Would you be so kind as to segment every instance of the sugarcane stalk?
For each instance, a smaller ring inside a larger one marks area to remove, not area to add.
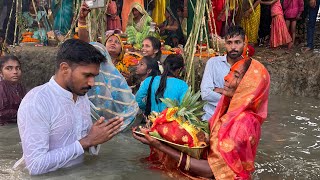
[[[199,35],[201,20],[204,15],[204,6],[205,0],[200,0],[202,1],[198,1],[196,8],[195,18],[195,24],[192,29],[193,34],[194,33],[192,37],[191,35],[192,40],[188,45],[190,49],[187,48],[188,52],[190,52],[187,57],[191,57],[190,61],[187,61],[187,74],[186,79],[187,83],[190,81],[191,71],[193,65],[195,50],[196,52],[196,46]]]
[[[206,46],[207,44],[206,48],[207,46],[208,57],[210,53],[209,52],[209,40],[207,30],[208,29],[204,28],[204,32],[206,40]],[[203,25],[205,28],[205,16],[203,19]]]
[[[4,49],[5,45],[7,41],[7,39],[10,23],[11,25],[12,14],[14,5],[16,0],[13,0],[12,6],[10,12],[7,26],[5,36],[5,40],[4,40],[2,48]]]
[[[203,33],[204,29],[203,31],[204,27],[203,24],[203,20],[204,16],[201,20],[200,31],[200,35],[199,39],[200,37],[199,45],[200,43],[199,48],[200,53],[198,54],[200,54],[199,59],[199,61],[201,61],[202,55],[202,51],[203,37]]]
[[[74,12],[73,18],[71,26],[69,30],[65,36],[64,39],[68,39],[66,38],[70,37],[72,31],[75,27],[76,26],[76,22],[78,21],[80,15],[80,11],[79,10],[81,5],[79,1],[77,1],[75,6],[76,8]]]
[[[208,12],[209,26],[211,26],[211,35],[213,39],[213,32],[215,33],[215,36],[218,37],[217,34],[217,30],[216,25],[214,20],[215,16],[214,16],[212,4],[210,0],[208,1],[209,3],[209,7],[206,8],[208,8],[207,10]],[[218,49],[216,49],[218,53],[220,51],[218,43],[218,39],[216,38],[216,47]],[[212,45],[214,46],[214,41],[212,41]],[[212,23],[214,27],[214,31],[213,30],[212,25]]]
[[[194,62],[194,57],[196,49],[196,45],[199,37],[200,28],[201,24],[201,20],[204,15],[205,8],[204,4],[206,3],[206,0],[201,0],[197,2],[194,20],[195,23],[193,27],[191,32],[192,32],[189,38],[191,38],[187,45],[186,46],[187,48],[186,53],[187,61],[186,59],[187,65],[187,70],[186,79],[185,79],[187,83],[190,83],[190,78],[192,75],[192,69]],[[195,84],[193,83],[191,82],[191,84]],[[192,87],[193,89],[196,87]]]
[[[40,22],[37,16],[38,16],[38,12],[36,7],[35,4],[34,0],[32,0],[32,4],[36,15],[36,19],[38,26],[39,30],[38,28],[40,37],[41,40],[41,42],[42,44],[44,39],[41,31],[41,27]]]
[[[194,11],[195,8],[194,7],[192,0],[189,0],[193,11]]]
[[[18,14],[19,4],[19,0],[16,0],[16,10],[15,25],[14,36],[14,40],[13,45],[15,46],[17,43],[18,45],[17,40],[17,35],[18,21]]]

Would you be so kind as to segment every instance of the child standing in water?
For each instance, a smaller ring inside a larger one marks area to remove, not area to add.
[[[287,28],[289,31],[291,35],[292,39],[292,44],[294,45],[296,35],[295,30],[296,32],[296,26],[297,20],[299,20],[301,15],[304,10],[304,0],[284,0],[283,3],[284,16],[285,18]]]
[[[0,125],[4,125],[8,123],[14,123],[16,122],[17,114],[18,109],[22,99],[25,95],[26,94],[25,89],[20,82],[21,72],[20,66],[20,62],[17,57],[13,56],[4,56],[0,57],[0,76],[2,80],[0,82]]]
[[[272,18],[271,29],[270,46],[273,48],[283,45],[284,45],[288,44],[288,49],[291,49],[292,45],[292,39],[289,33],[284,19],[282,7],[280,1],[281,0],[272,0],[268,1],[261,1],[261,4],[270,5],[271,5],[271,14]]]

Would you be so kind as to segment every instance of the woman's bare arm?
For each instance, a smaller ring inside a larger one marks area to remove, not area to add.
[[[142,142],[142,143],[150,145],[163,152],[174,159],[175,161],[179,162],[180,158],[181,152],[177,150],[172,148],[173,147],[168,146],[153,138],[147,133],[146,132],[144,137],[140,136],[139,136],[133,132],[132,133],[134,138]],[[190,167],[189,171],[199,176],[204,177],[211,178],[214,176],[212,171],[207,160],[199,160],[194,158],[190,158]],[[179,167],[182,169],[184,169],[184,167]],[[135,130],[134,128],[133,131]]]
[[[79,39],[84,41],[86,42],[90,42],[89,35],[89,33],[87,29],[86,18],[90,11],[89,7],[88,6],[85,2],[84,0],[83,2],[80,9],[80,13],[78,21],[78,31]]]

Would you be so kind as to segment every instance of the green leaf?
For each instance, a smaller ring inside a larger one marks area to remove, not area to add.
[[[169,99],[170,98],[167,98],[163,99],[165,98],[160,98],[160,100],[169,108],[176,107],[180,106],[179,105],[178,101]]]

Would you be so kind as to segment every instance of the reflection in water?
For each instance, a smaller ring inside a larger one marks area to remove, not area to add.
[[[320,110],[320,105],[319,100],[304,98],[286,98],[275,96],[271,96],[269,103],[269,115],[262,127],[262,135],[257,154],[256,164],[256,171],[253,178],[259,180],[272,179],[320,179],[320,160],[318,156],[320,153]],[[84,164],[68,169],[59,170],[55,172],[40,176],[34,177],[32,179],[48,179],[52,180],[65,179],[73,180],[88,179],[113,179],[117,180],[126,179],[163,179],[171,179],[154,170],[150,170],[147,164],[139,160],[149,154],[149,148],[133,139],[130,133],[122,133],[111,141],[103,145],[100,153],[98,157],[86,156]],[[0,127],[0,179],[31,179],[26,171],[13,171],[11,168],[15,162],[21,157],[21,149],[17,127],[14,125]]]

